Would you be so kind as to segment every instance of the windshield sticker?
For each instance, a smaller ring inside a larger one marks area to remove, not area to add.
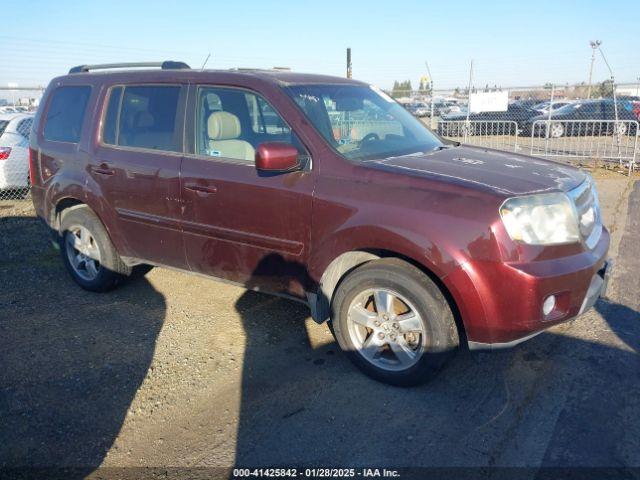
[[[221,152],[217,150],[209,150],[208,152],[210,156],[220,157],[221,156]]]

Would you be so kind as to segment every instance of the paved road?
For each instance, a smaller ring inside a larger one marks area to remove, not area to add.
[[[605,219],[620,240],[610,302],[600,301],[594,311],[568,324],[558,326],[511,351],[488,354],[461,353],[433,383],[414,389],[397,389],[364,378],[340,353],[327,328],[313,324],[304,306],[199,278],[159,269],[107,296],[80,291],[68,280],[29,209],[14,211],[0,219],[0,454],[0,467],[67,465],[81,466],[80,474],[88,474],[100,466],[264,466],[269,465],[358,466],[640,466],[640,276],[640,181],[625,192],[627,181],[616,178],[599,181]]]

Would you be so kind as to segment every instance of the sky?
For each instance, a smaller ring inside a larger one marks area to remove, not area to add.
[[[411,80],[414,88],[426,73],[425,60],[429,65],[435,89],[465,87],[469,80],[469,62],[474,61],[474,86],[495,85],[504,87],[587,82],[591,57],[590,40],[598,39],[619,83],[636,83],[640,73],[640,0],[528,1],[419,1],[407,0],[392,2],[330,0],[302,1],[217,1],[213,0],[149,1],[24,0],[10,4],[12,22],[6,18],[0,31],[0,87],[12,82],[21,86],[44,85],[54,76],[66,73],[70,67],[78,64],[132,61],[181,60],[199,68],[210,53],[207,68],[286,66],[298,71],[345,76],[345,50],[352,47],[353,77],[389,89],[395,80]],[[611,77],[599,54],[594,67],[594,82]]]

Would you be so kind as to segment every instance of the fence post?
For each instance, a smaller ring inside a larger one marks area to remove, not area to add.
[[[551,126],[551,120],[552,106],[554,98],[554,86],[552,83],[551,85],[550,102],[548,112],[548,116],[546,128],[545,143],[545,156],[548,155],[548,146],[549,138],[551,130],[550,128]]]

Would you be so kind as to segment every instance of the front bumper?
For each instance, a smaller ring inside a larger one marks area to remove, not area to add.
[[[607,260],[610,238],[608,231],[603,227],[601,236],[592,249],[566,248],[560,256],[551,255],[549,251],[540,250],[533,260],[522,263],[494,261],[486,259],[470,260],[461,264],[458,268],[448,274],[444,280],[458,307],[470,348],[500,348],[515,345],[556,324],[567,321],[585,312],[595,303],[606,287],[611,267]],[[544,314],[543,307],[545,300],[552,295],[557,299],[551,313]]]
[[[609,281],[613,265],[613,261],[609,259],[604,262],[603,267],[598,270],[592,277],[584,297],[577,315],[571,317],[563,318],[562,322],[570,320],[586,312],[593,307],[599,298],[606,296]],[[482,342],[468,341],[468,346],[470,350],[498,350],[511,348],[536,336],[546,329],[542,329],[526,335],[509,341],[488,343]],[[553,322],[555,324],[560,322]]]

